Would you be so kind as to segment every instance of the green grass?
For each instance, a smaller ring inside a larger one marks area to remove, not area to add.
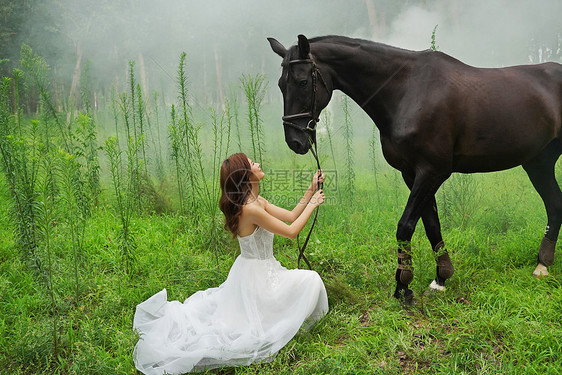
[[[546,222],[543,204],[521,168],[499,173],[452,176],[437,194],[445,242],[456,270],[444,292],[428,292],[428,286],[435,276],[435,260],[420,222],[411,244],[416,277],[410,285],[415,294],[414,304],[406,306],[393,298],[397,246],[394,233],[409,193],[397,172],[384,163],[371,122],[355,104],[332,119],[326,111],[326,133],[317,137],[325,173],[337,168],[337,184],[325,183],[327,202],[320,209],[319,220],[307,249],[307,257],[326,285],[330,307],[328,314],[310,331],[302,331],[282,349],[271,363],[215,370],[208,373],[235,374],[562,374],[562,260],[557,258],[547,278],[537,280],[531,275],[536,265],[537,253]],[[262,103],[267,83],[256,94],[260,105],[249,105],[251,129],[240,128],[238,96],[234,93],[225,112],[210,111],[215,130],[208,127],[209,111],[190,107],[183,54],[178,72],[180,101],[174,124],[183,126],[164,148],[168,153],[182,141],[184,157],[163,161],[163,166],[146,165],[145,174],[161,176],[142,192],[154,202],[139,199],[127,219],[127,232],[136,244],[130,267],[124,267],[120,236],[123,225],[111,181],[110,159],[98,151],[102,191],[85,225],[81,247],[72,247],[73,213],[58,200],[52,220],[48,221],[49,242],[38,233],[37,260],[50,259],[50,283],[46,283],[45,270],[31,264],[19,246],[5,173],[0,173],[0,374],[136,374],[131,355],[138,338],[131,328],[136,305],[166,287],[169,299],[182,301],[195,292],[222,284],[239,251],[237,242],[219,225],[216,207],[212,206],[218,163],[228,148],[223,145],[223,121],[235,123],[238,149],[261,154],[265,172],[314,171],[312,156],[298,157],[282,144],[283,130],[279,123],[279,103]],[[86,138],[93,150],[116,132],[125,137],[124,129],[145,115],[129,108],[127,94],[120,93],[122,113],[109,113],[109,104],[95,116],[96,126]],[[289,269],[296,268],[297,250],[294,240],[277,237],[273,245],[277,259]],[[63,115],[50,105],[51,123],[41,122],[42,129],[59,130],[47,138],[52,147],[66,144],[66,133],[58,121]],[[301,191],[272,189],[274,172],[263,180],[264,192],[271,201],[298,201]],[[45,100],[49,100],[44,63],[29,52],[23,61],[35,62],[40,69],[34,79]],[[191,180],[190,199],[203,200],[211,205],[180,205],[177,186],[184,178],[183,193]],[[40,159],[45,156],[38,144],[46,141],[40,133],[29,144],[29,152]],[[3,124],[13,126],[9,106],[5,106]],[[126,161],[139,168],[137,151]],[[171,120],[153,124],[164,133]],[[135,85],[131,79],[131,100],[135,100]],[[44,178],[49,168],[43,168],[37,176]],[[33,196],[37,205],[48,200]],[[558,179],[562,181],[562,169],[557,166]],[[227,133],[225,144],[235,143]],[[213,193],[200,193],[209,185]],[[121,185],[116,192],[128,190]]]
[[[411,286],[415,293],[415,303],[408,308],[392,298],[396,260],[395,227],[407,196],[406,187],[396,185],[395,171],[383,168],[379,170],[380,204],[374,189],[374,175],[359,172],[352,202],[343,191],[340,201],[322,205],[318,223],[308,248],[310,262],[323,278],[328,291],[330,311],[311,331],[301,332],[270,363],[218,370],[208,373],[229,374],[474,374],[558,374],[562,368],[562,298],[561,259],[556,260],[549,277],[537,281],[532,275],[545,221],[542,203],[521,170],[474,176],[475,194],[460,226],[454,217],[460,208],[452,206],[450,219],[443,220],[444,237],[456,270],[444,293],[427,293],[427,287],[434,276],[435,264],[421,223],[413,239],[415,278]],[[217,286],[224,281],[238,252],[238,245],[224,230],[220,231],[219,245],[208,248],[206,218],[199,218],[198,225],[176,214],[135,217],[131,224],[138,245],[136,271],[129,276],[122,271],[118,244],[119,221],[107,192],[100,198],[101,206],[94,211],[85,233],[81,276],[82,298],[74,302],[73,260],[66,228],[61,225],[54,228],[53,245],[56,256],[54,286],[58,292],[57,300],[61,346],[58,357],[52,357],[52,312],[46,287],[21,260],[13,238],[7,204],[8,192],[3,187],[0,208],[0,366],[5,374],[136,374],[131,355],[137,338],[131,327],[135,305],[166,287],[169,298],[182,301],[197,290]],[[278,236],[273,244],[277,259],[288,268],[296,268],[296,243]],[[452,180],[444,188],[450,192],[464,187]],[[327,195],[337,196],[337,192],[327,190]]]

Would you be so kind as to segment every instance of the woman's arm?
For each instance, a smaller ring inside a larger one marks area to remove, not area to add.
[[[286,209],[277,206],[265,200],[265,210],[273,216],[280,220],[287,222],[293,222],[302,214],[318,187],[318,183],[324,181],[324,177],[321,173],[321,169],[314,174],[313,180],[311,184],[308,188],[298,204],[290,211]]]
[[[324,202],[325,198],[322,190],[318,190],[309,200],[307,204],[305,204],[300,214],[290,225],[268,212],[265,208],[258,204],[245,205],[242,215],[244,220],[259,226],[273,233],[289,238],[294,239],[304,227],[315,208]]]

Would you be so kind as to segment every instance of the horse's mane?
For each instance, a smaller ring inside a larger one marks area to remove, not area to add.
[[[410,50],[388,45],[383,43],[373,41],[359,38],[353,38],[344,36],[332,35],[328,35],[324,36],[321,36],[310,38],[309,41],[311,44],[316,43],[327,43],[344,45],[350,47],[361,47],[366,49],[391,50],[406,52],[415,52]]]
[[[412,55],[418,53],[414,51],[392,46],[382,43],[364,39],[347,37],[346,36],[330,35],[319,36],[308,39],[308,40],[312,47],[315,44],[319,45],[324,44],[334,46],[338,46],[356,48],[360,48],[373,53],[384,52],[398,53],[402,55]],[[295,58],[294,53],[288,53],[283,60],[282,66],[285,66],[291,59]],[[293,45],[290,49],[292,51],[296,51],[297,46]]]

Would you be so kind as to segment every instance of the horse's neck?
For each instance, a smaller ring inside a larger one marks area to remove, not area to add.
[[[331,72],[331,77],[334,89],[338,89],[350,97],[373,119],[383,133],[385,127],[390,125],[392,114],[398,102],[396,98],[401,96],[405,89],[407,78],[412,66],[416,59],[417,53],[374,43],[363,46],[354,46],[334,47],[325,61]]]

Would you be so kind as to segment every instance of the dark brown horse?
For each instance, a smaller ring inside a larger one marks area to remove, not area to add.
[[[379,130],[383,154],[389,164],[400,171],[411,193],[397,226],[398,256],[395,297],[410,300],[413,292],[407,287],[413,277],[410,242],[420,217],[436,257],[436,276],[430,287],[443,290],[445,280],[453,275],[453,267],[443,242],[435,199],[438,188],[454,172],[466,173],[498,171],[522,165],[545,204],[548,220],[545,234],[540,245],[535,276],[548,275],[547,267],[552,265],[562,219],[562,194],[555,178],[554,166],[562,150],[562,65],[553,63],[486,69],[469,66],[441,52],[429,51],[409,51],[369,41],[337,36],[328,36],[309,39],[299,34],[298,44],[287,49],[275,39],[268,39],[274,52],[283,58],[279,84],[284,100],[284,122],[286,143],[295,153],[306,154],[315,138],[315,126],[320,113],[330,100],[333,90],[340,90],[349,96],[372,118]]]

